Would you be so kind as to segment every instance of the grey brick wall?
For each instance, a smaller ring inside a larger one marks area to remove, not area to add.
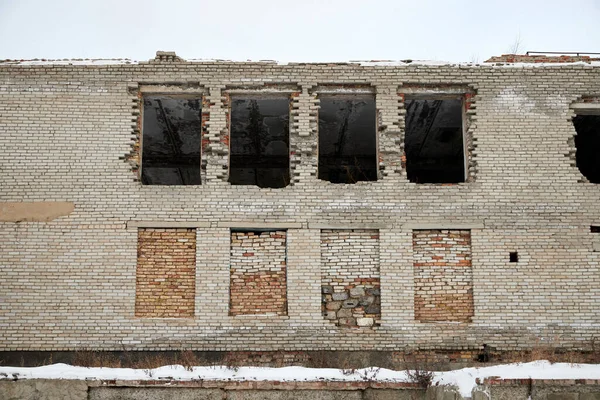
[[[597,234],[590,233],[590,224],[600,224],[600,186],[585,182],[573,162],[572,103],[583,96],[600,96],[600,66],[580,64],[549,66],[440,65],[366,66],[355,64],[297,64],[206,62],[156,62],[118,65],[0,65],[0,202],[73,202],[75,211],[47,222],[0,222],[0,350],[117,349],[282,350],[398,350],[406,347],[470,349],[485,343],[506,350],[543,343],[583,349],[600,336],[600,253],[592,251]],[[143,186],[137,181],[135,140],[138,135],[139,87],[160,84],[186,86],[204,93],[205,124],[202,186]],[[468,87],[474,94],[469,100],[469,182],[453,185],[417,184],[408,182],[402,163],[404,115],[401,87],[419,85]],[[271,90],[279,85],[289,87],[292,103],[290,137],[292,184],[284,189],[265,189],[227,184],[228,125],[227,90]],[[378,110],[380,180],[349,185],[329,183],[316,179],[318,87],[325,84],[373,86]],[[325,320],[321,312],[320,229],[378,229],[380,235],[381,325],[373,329],[342,329]],[[414,314],[413,229],[471,229],[474,316],[471,323],[419,323]],[[134,317],[138,227],[165,227],[197,228],[195,317],[191,319]],[[287,229],[287,289],[288,312],[286,316],[229,316],[230,229]],[[508,263],[510,251],[519,251],[519,263]]]

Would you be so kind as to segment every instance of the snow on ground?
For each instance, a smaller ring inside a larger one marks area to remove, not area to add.
[[[265,381],[359,381],[410,382],[405,372],[385,369],[371,368],[352,370],[307,368],[301,367],[268,368],[260,367],[242,367],[236,368],[219,366],[197,367],[187,370],[181,365],[166,366],[154,369],[100,368],[77,367],[64,364],[55,364],[45,366],[28,368],[18,367],[0,367],[0,379],[99,379],[144,380],[165,379],[184,380]],[[509,379],[523,378],[544,379],[600,379],[600,364],[583,364],[551,363],[547,361],[534,361],[536,362],[509,364],[477,368],[467,368],[451,371],[435,372],[433,385],[453,385],[458,387],[463,397],[470,397],[477,378],[494,377]]]
[[[479,368],[466,368],[458,370],[436,373],[434,380],[434,384],[443,385],[447,384],[457,386],[460,392],[463,397],[470,397],[472,389],[476,386],[475,380],[478,378],[497,377],[505,379],[518,379],[522,378],[543,379],[600,379],[600,364],[587,364],[551,363],[547,361],[534,361],[536,362],[508,364]]]

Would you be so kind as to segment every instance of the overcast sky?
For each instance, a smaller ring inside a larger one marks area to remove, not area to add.
[[[63,58],[129,58],[140,61],[153,58],[157,50],[175,51],[183,58],[211,58],[241,60],[316,61],[381,60],[398,60],[483,61],[491,56],[509,52],[516,42],[520,42],[519,51],[561,51],[600,52],[600,0],[474,0],[470,1],[440,0],[216,0],[210,1],[156,0],[0,0],[0,59]]]

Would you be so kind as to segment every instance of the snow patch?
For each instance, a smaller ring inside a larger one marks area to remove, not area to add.
[[[185,380],[248,381],[333,381],[350,382],[365,381],[388,382],[409,382],[406,372],[379,368],[369,368],[352,370],[294,367],[273,368],[255,367],[245,367],[233,368],[221,366],[195,367],[189,370],[179,365],[166,366],[154,369],[102,368],[77,367],[64,364],[54,364],[45,366],[28,368],[18,367],[0,367],[0,379],[65,379],[88,380],[96,379],[103,380],[149,380],[162,379]],[[465,368],[453,371],[435,372],[433,385],[449,385],[456,386],[463,397],[470,397],[472,390],[476,387],[476,378],[499,377],[505,379],[600,379],[600,365],[590,364],[574,364],[560,363],[552,364],[546,360],[527,363],[519,363],[477,368]]]
[[[34,65],[111,65],[134,64],[138,64],[138,62],[130,59],[58,59],[54,60],[46,59],[35,59],[31,60],[0,60],[0,65],[22,65],[27,66]]]
[[[479,368],[466,368],[458,370],[436,373],[433,383],[437,385],[454,385],[458,387],[460,392],[463,397],[471,397],[471,392],[475,387],[477,378],[483,379],[489,377],[498,377],[502,379],[521,379],[525,378],[540,379],[600,379],[600,365],[592,364],[580,364],[558,363],[553,364],[547,361],[534,361],[536,362],[508,364]]]

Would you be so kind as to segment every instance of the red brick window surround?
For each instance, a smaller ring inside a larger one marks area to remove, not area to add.
[[[258,230],[231,230],[230,269],[230,305],[229,312],[230,316],[247,315],[257,315],[261,314],[283,316],[287,315],[287,252],[286,248],[287,230],[272,230],[268,231]]]

